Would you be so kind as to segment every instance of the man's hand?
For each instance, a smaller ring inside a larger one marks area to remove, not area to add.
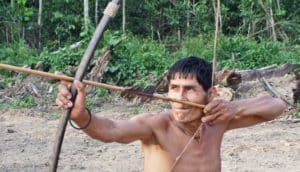
[[[80,81],[76,80],[75,81],[74,83],[78,93],[74,105],[71,100],[72,96],[70,91],[69,90],[71,86],[72,83],[71,82],[61,81],[60,85],[58,87],[58,92],[56,100],[56,104],[61,108],[65,110],[69,108],[73,107],[70,118],[73,120],[76,119],[85,118],[81,115],[84,114],[85,114],[85,106],[86,94],[85,89],[83,85]],[[57,73],[55,74],[59,74],[61,73]]]
[[[229,121],[234,118],[237,112],[237,109],[232,102],[221,99],[215,99],[213,100],[207,104],[203,110],[203,111],[205,115],[206,116],[202,117],[202,122],[207,122],[212,125],[217,123],[220,122]]]

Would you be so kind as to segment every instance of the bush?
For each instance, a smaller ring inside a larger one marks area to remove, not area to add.
[[[28,96],[20,97],[15,97],[12,101],[8,102],[1,102],[0,107],[3,108],[31,108],[36,106],[37,105],[33,96],[29,95]]]
[[[13,43],[6,45],[0,45],[0,63],[2,63],[19,66],[30,65],[31,65],[37,62],[38,61],[38,57],[34,50],[29,47],[23,40],[19,40],[21,41]],[[0,74],[2,74],[8,76],[12,73],[8,71],[1,71]]]
[[[144,85],[144,86],[149,84],[161,76],[162,74],[173,61],[173,59],[163,45],[149,39],[141,39],[128,34],[124,40],[114,49],[113,53],[113,57],[108,65],[105,70],[105,81],[119,85],[126,85],[124,86],[133,85]]]
[[[252,69],[270,65],[273,64],[294,63],[300,63],[300,50],[295,46],[288,46],[284,43],[265,40],[257,40],[241,36],[226,37],[222,35],[218,43],[217,57],[218,59],[218,68],[225,69],[227,68],[232,69]],[[185,56],[194,55],[199,56],[212,62],[213,54],[213,37],[209,36],[205,37],[200,35],[200,36],[186,40],[183,45],[182,49],[174,54],[176,56]]]
[[[71,66],[78,66],[79,63],[85,50],[81,49],[74,49],[72,50],[68,48],[60,48],[59,50],[54,52],[50,52],[46,49],[40,54],[40,58],[44,63],[46,66],[46,68],[50,68],[51,73],[52,72],[57,71],[65,71],[66,67]]]
[[[5,44],[0,45],[0,59],[1,63],[3,63],[21,66],[30,64],[35,63],[37,62],[38,58],[37,54],[35,53],[33,49],[28,46],[23,40],[19,40],[21,41],[17,42],[5,45]]]

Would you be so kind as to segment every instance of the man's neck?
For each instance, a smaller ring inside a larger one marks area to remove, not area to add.
[[[201,118],[190,122],[186,122],[184,123],[176,121],[172,116],[172,120],[175,126],[179,128],[182,132],[189,136],[192,136],[197,130],[202,123]]]

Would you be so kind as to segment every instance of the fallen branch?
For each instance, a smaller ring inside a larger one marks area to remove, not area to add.
[[[179,100],[171,98],[156,94],[150,94],[143,92],[139,92],[135,91],[131,88],[127,88],[101,83],[88,80],[83,80],[82,82],[87,85],[92,85],[90,86],[98,87],[114,91],[117,91],[125,93],[134,94],[140,96],[149,97],[152,99],[159,99],[164,101],[168,101],[180,103],[200,108],[204,108],[206,106],[204,105],[195,103],[187,101]],[[40,76],[57,80],[63,80],[71,82],[75,79],[74,78],[66,76],[60,75],[56,75],[51,73],[34,70],[25,68],[22,68],[5,64],[0,64],[0,69],[4,69],[12,71],[20,72],[28,74],[36,75]]]
[[[275,90],[265,78],[259,75],[261,74],[257,73],[259,81],[263,84],[264,88],[273,95],[273,97],[279,98],[283,100],[287,105],[291,106],[293,105],[289,102]]]

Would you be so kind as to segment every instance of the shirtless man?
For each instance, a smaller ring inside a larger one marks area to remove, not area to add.
[[[129,120],[113,120],[92,115],[89,125],[84,130],[90,137],[105,142],[129,143],[140,139],[144,157],[144,172],[168,172],[172,171],[181,172],[221,172],[221,167],[220,148],[223,136],[226,131],[237,128],[246,127],[259,123],[271,120],[275,118],[283,112],[285,108],[284,102],[278,99],[267,96],[260,97],[231,102],[219,99],[213,99],[216,94],[216,89],[210,85],[212,72],[211,65],[204,60],[194,57],[187,57],[176,62],[169,71],[168,78],[168,96],[172,98],[184,100],[206,105],[205,109],[200,109],[174,102],[170,103],[172,108],[170,112],[141,114],[134,117]],[[75,84],[78,91],[78,95],[74,105],[70,102],[71,95],[67,87],[70,83],[62,82],[59,86],[59,92],[57,96],[56,103],[62,108],[66,109],[73,106],[71,114],[71,119],[80,127],[85,126],[89,121],[89,114],[85,107],[85,98],[86,96],[84,86],[77,80]],[[201,123],[203,127],[201,132],[197,134],[179,160],[175,165],[174,162]]]

